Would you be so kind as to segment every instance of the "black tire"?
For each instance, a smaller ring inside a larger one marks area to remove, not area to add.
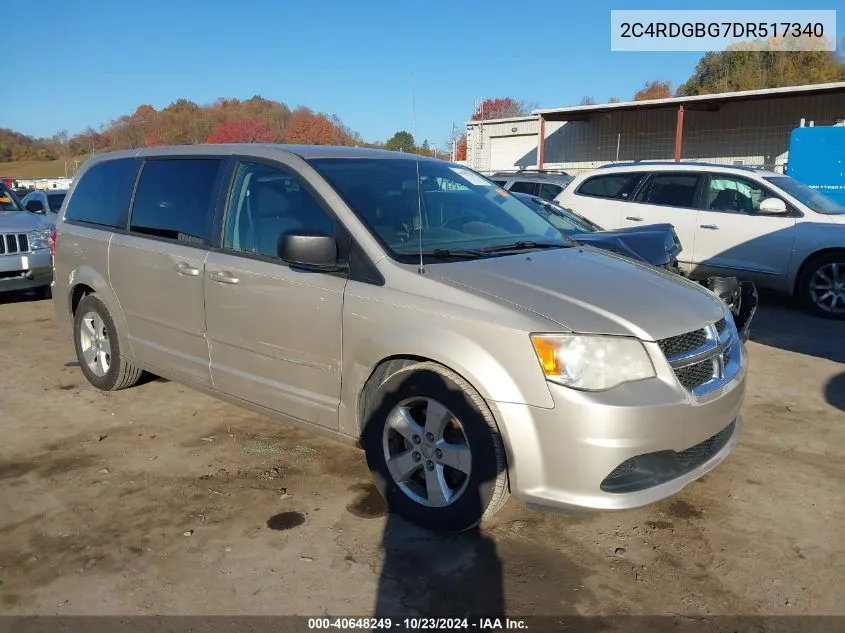
[[[436,363],[425,362],[404,366],[385,378],[367,404],[363,440],[367,461],[377,487],[385,498],[391,511],[418,526],[441,532],[461,532],[471,529],[497,512],[505,503],[509,495],[508,479],[505,452],[501,437],[491,412],[479,394],[459,375]],[[472,465],[464,490],[453,502],[441,507],[426,506],[407,495],[398,485],[388,470],[383,443],[383,435],[388,415],[402,401],[418,397],[431,398],[445,406],[461,424],[471,452]]]
[[[803,271],[797,285],[797,295],[800,302],[807,310],[816,315],[825,318],[839,320],[845,320],[845,307],[840,300],[838,306],[844,311],[836,313],[821,307],[813,300],[811,292],[811,284],[816,273],[823,268],[835,263],[839,265],[840,273],[840,278],[845,279],[845,251],[839,251],[820,256],[810,261]]]
[[[33,290],[37,299],[42,300],[48,300],[52,298],[51,285],[34,288]]]
[[[142,370],[127,360],[121,352],[116,327],[108,310],[101,300],[94,294],[90,294],[83,297],[79,303],[74,315],[73,338],[78,361],[85,377],[92,385],[103,391],[114,391],[130,387],[136,384],[143,374]],[[82,319],[89,312],[95,312],[103,321],[111,349],[109,368],[102,377],[92,372],[83,356],[80,332],[83,326]]]

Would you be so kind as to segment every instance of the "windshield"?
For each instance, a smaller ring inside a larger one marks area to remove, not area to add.
[[[0,211],[21,211],[22,209],[13,193],[4,185],[0,184]]]
[[[50,211],[57,213],[60,209],[66,194],[67,193],[52,193],[47,195],[49,203]]]
[[[434,160],[346,158],[317,158],[308,161],[328,181],[396,260],[412,262],[418,257],[421,243],[424,254],[432,256],[488,256],[494,251],[498,254],[533,248],[565,247],[572,245],[556,228],[506,191],[469,169],[449,163]]]
[[[828,215],[845,214],[845,208],[835,201],[812,188],[790,177],[784,176],[778,176],[774,177],[764,177],[767,181],[781,189],[815,212]]]
[[[517,194],[517,197],[539,215],[568,236],[585,233],[590,233],[602,230],[601,228],[570,210],[532,196]]]

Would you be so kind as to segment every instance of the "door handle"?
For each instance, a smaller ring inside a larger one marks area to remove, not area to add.
[[[178,274],[190,276],[198,276],[200,270],[184,262],[180,262],[174,265],[174,269]]]
[[[699,226],[701,227],[700,228],[711,230],[716,230],[720,227],[714,224],[703,224]]]
[[[626,219],[632,221],[640,222],[642,221],[642,217],[636,216],[627,216]]]
[[[229,284],[239,284],[239,279],[226,272],[215,272],[217,271],[209,273],[209,278],[213,281],[220,283]]]

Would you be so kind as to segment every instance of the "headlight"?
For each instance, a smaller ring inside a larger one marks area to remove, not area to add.
[[[34,250],[36,249],[51,248],[51,237],[52,229],[40,229],[29,232],[28,236],[30,248]]]
[[[634,338],[572,334],[536,334],[531,336],[532,343],[547,379],[575,389],[597,391],[610,389],[622,383],[655,377],[655,371],[647,352],[640,341]]]

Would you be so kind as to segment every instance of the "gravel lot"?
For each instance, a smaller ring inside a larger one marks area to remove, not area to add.
[[[88,385],[76,364],[72,346],[56,326],[52,303],[17,294],[0,297],[0,614],[263,614],[345,615],[495,612],[521,616],[583,614],[845,614],[845,461],[845,325],[808,317],[780,299],[764,295],[749,348],[752,367],[744,412],[745,432],[734,454],[720,467],[667,502],[630,512],[575,516],[532,510],[513,500],[479,534],[445,537],[428,534],[387,515],[359,451],[212,399],[171,382],[156,379],[129,390],[105,395]]]

